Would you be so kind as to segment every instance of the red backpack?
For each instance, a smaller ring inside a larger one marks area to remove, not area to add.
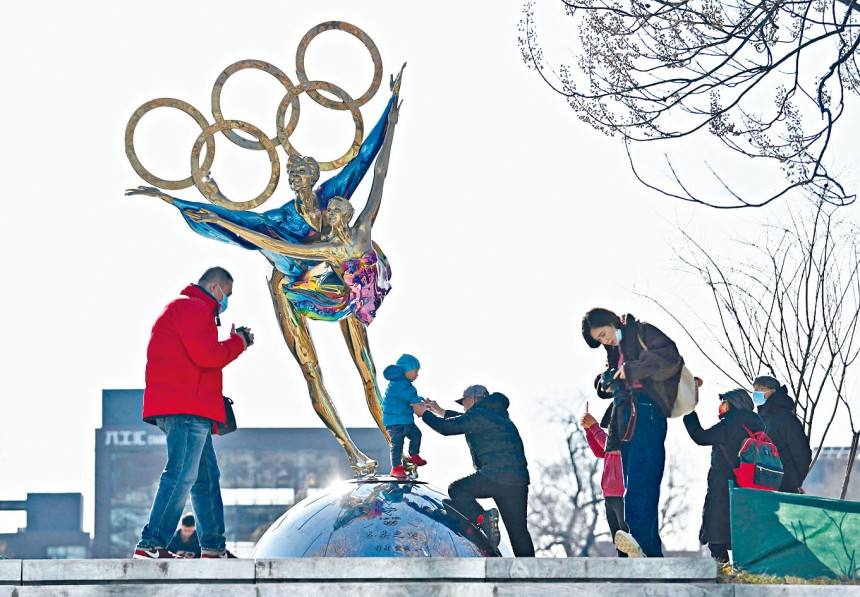
[[[734,471],[738,487],[773,491],[777,490],[781,483],[783,475],[783,469],[777,448],[767,434],[763,431],[753,433],[745,425],[744,428],[750,437],[745,439],[738,453],[740,464]]]

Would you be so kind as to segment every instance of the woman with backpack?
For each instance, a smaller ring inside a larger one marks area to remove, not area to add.
[[[701,544],[707,544],[711,554],[719,563],[729,563],[728,551],[731,547],[731,540],[729,488],[728,483],[735,480],[734,469],[739,466],[739,452],[744,441],[754,433],[764,431],[764,423],[754,411],[754,402],[745,389],[735,389],[720,395],[719,415],[720,421],[709,429],[703,429],[695,411],[683,417],[683,421],[692,440],[700,446],[712,446],[711,463],[707,479],[707,490],[703,510],[702,524],[699,536]]]
[[[607,440],[612,446],[619,439],[624,482],[624,517],[630,532],[620,530],[615,533],[615,547],[633,557],[663,557],[659,533],[658,506],[665,461],[665,441],[667,430],[667,417],[671,414],[677,398],[683,362],[674,342],[655,326],[638,320],[631,313],[620,317],[607,309],[593,308],[582,319],[582,337],[590,348],[603,346],[607,355],[607,369],[597,380],[596,388],[599,398],[613,398],[614,407]]]

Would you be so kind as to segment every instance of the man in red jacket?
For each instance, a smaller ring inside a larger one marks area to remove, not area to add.
[[[144,420],[159,426],[166,435],[168,460],[160,479],[148,522],[133,555],[135,559],[175,558],[166,548],[176,528],[190,492],[197,523],[202,558],[235,558],[226,548],[223,507],[219,483],[220,473],[211,438],[214,422],[224,423],[226,419],[222,391],[222,369],[240,355],[253,341],[253,334],[247,329],[237,331],[234,325],[227,341],[218,341],[219,315],[224,312],[233,289],[233,278],[224,268],[214,267],[207,270],[196,284],[191,284],[181,292],[181,297],[169,303],[154,324],[148,346],[143,414]]]

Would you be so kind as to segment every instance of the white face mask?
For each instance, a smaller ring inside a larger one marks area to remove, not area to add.
[[[765,404],[766,400],[765,391],[753,391],[752,396],[753,401],[756,406],[760,406]]]
[[[620,345],[622,338],[622,330],[620,329],[616,329],[615,332],[616,340],[616,344]]]

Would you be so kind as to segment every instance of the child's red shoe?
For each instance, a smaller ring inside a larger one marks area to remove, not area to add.
[[[392,467],[390,474],[392,476],[399,479],[406,479],[408,476],[403,466],[401,464],[396,466]]]
[[[427,464],[427,461],[417,454],[408,457],[408,462],[409,462],[417,466],[423,466]]]

